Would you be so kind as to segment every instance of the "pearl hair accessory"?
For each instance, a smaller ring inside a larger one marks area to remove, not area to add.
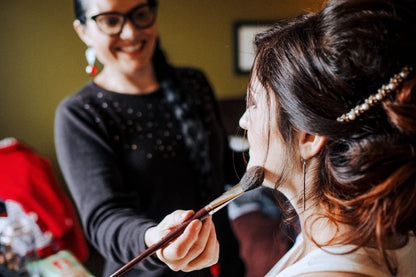
[[[380,89],[378,89],[377,93],[369,96],[363,103],[356,106],[348,112],[338,117],[337,120],[339,122],[346,122],[354,120],[363,113],[368,110],[377,103],[382,101],[386,96],[395,91],[402,82],[408,77],[410,73],[413,69],[411,66],[405,66],[399,73],[393,76],[390,80],[388,84],[384,84]]]

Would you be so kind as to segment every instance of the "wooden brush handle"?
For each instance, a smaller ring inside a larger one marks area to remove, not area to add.
[[[202,208],[190,218],[183,222],[170,232],[158,242],[154,244],[130,261],[110,276],[111,277],[116,277],[120,276],[130,269],[135,265],[151,255],[159,249],[182,234],[185,229],[193,220],[197,219],[202,221],[208,217],[209,215],[208,211],[204,208]]]

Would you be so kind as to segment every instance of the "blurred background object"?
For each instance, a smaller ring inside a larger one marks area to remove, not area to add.
[[[0,139],[0,196],[1,202],[0,209],[0,266],[10,271],[23,275],[27,274],[27,264],[53,255],[61,250],[69,250],[80,262],[86,262],[88,255],[88,247],[86,242],[76,214],[71,202],[60,186],[49,161],[44,157],[35,152],[32,148],[13,138]],[[29,276],[35,276],[39,275],[34,269]]]

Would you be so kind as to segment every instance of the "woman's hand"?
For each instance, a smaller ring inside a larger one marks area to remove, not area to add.
[[[180,236],[161,249],[156,252],[157,257],[166,264],[174,271],[183,271],[187,272],[197,270],[208,267],[217,263],[219,255],[219,244],[216,236],[215,227],[210,216],[202,222],[198,219],[191,222]],[[173,229],[187,219],[191,217],[195,212],[189,211],[177,210],[164,218],[163,221],[156,226],[148,229],[145,234],[145,240],[147,247],[159,241]]]

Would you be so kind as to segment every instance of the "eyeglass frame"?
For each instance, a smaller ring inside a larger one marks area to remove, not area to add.
[[[106,12],[94,15],[86,18],[86,19],[90,19],[94,21],[95,22],[98,29],[103,33],[109,36],[115,36],[120,35],[123,30],[124,27],[127,20],[130,20],[134,27],[138,29],[146,29],[150,27],[155,23],[157,15],[157,4],[155,3],[145,3],[137,6],[133,8],[128,12],[127,13],[115,12]],[[110,35],[100,29],[99,25],[96,22],[96,18],[103,15],[118,15],[123,17],[123,19],[119,32]],[[153,13],[153,20],[148,25],[141,27],[143,26],[137,26],[132,18],[131,18],[135,11],[144,7],[149,7],[150,9]]]

